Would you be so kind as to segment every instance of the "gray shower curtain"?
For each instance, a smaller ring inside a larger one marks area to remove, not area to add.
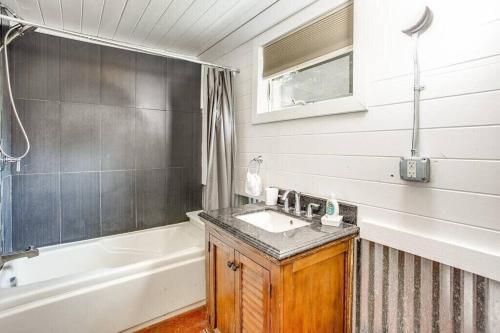
[[[233,73],[228,70],[224,70],[215,68],[205,67],[203,75],[204,95],[204,112],[206,112],[206,148],[206,186],[204,187],[203,206],[205,210],[209,210],[230,207],[234,205],[235,199],[235,189],[234,170],[236,147],[234,108],[233,81]]]

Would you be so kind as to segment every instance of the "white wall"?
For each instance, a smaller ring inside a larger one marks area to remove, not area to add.
[[[500,253],[500,244],[484,249],[483,237],[500,240],[500,0],[465,1],[427,1],[434,14],[433,26],[421,37],[420,47],[422,82],[426,87],[422,94],[420,142],[420,155],[432,158],[432,181],[426,184],[412,184],[399,179],[398,162],[400,156],[408,155],[411,143],[412,105],[412,44],[410,38],[399,31],[411,23],[410,16],[419,16],[414,10],[415,1],[387,0],[355,0],[355,31],[368,55],[366,63],[353,65],[366,67],[366,104],[369,112],[327,116],[256,125],[251,125],[252,77],[252,40],[248,40],[248,31],[236,32],[203,55],[206,59],[240,68],[241,72],[236,79],[236,113],[239,165],[239,193],[244,194],[243,180],[247,163],[254,156],[262,154],[265,162],[262,172],[264,184],[294,189],[322,196],[334,190],[338,198],[358,205],[360,224],[371,221],[388,226],[396,226],[409,221],[414,225],[429,225],[428,235],[442,234],[444,241],[460,243],[465,241],[454,236],[455,231],[466,238],[473,233],[478,235],[466,240],[472,249]],[[311,18],[322,13],[329,0],[321,0],[310,5]],[[434,259],[435,255],[423,249],[407,248],[399,243],[398,248]],[[450,259],[439,257],[441,261],[468,270],[478,270],[475,265],[458,263]],[[264,12],[259,19],[273,21],[273,15]],[[365,235],[361,236],[378,241],[376,231]],[[278,24],[295,23],[293,17]],[[389,239],[386,245],[395,246]]]

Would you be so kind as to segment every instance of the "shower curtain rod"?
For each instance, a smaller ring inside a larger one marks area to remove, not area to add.
[[[4,19],[12,22],[35,27],[56,33],[57,35],[70,36],[76,39],[81,39],[86,40],[92,43],[117,48],[143,53],[158,56],[184,60],[215,68],[227,69],[233,72],[240,73],[239,69],[216,64],[199,60],[195,58],[172,52],[167,52],[151,48],[141,46],[137,46],[127,43],[110,40],[108,39],[60,29],[51,27],[41,24],[35,23],[22,19],[2,14],[0,14],[0,19]]]

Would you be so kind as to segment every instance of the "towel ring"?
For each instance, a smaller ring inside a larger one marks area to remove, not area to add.
[[[259,174],[260,170],[260,167],[263,162],[263,159],[261,155],[259,155],[259,156],[252,159],[250,161],[247,168],[247,171],[251,173],[258,174]],[[252,168],[254,168],[253,172],[252,169]]]

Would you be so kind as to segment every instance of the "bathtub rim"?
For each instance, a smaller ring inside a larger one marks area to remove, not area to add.
[[[109,240],[117,238],[126,236],[130,236],[140,234],[144,234],[160,230],[168,230],[168,229],[184,227],[189,225],[193,226],[198,229],[205,230],[197,223],[190,220],[182,222],[166,225],[138,230],[103,236],[93,238],[68,242],[66,243],[49,245],[40,247],[36,247],[41,253],[50,252],[55,250],[78,246],[85,245],[97,242],[103,240]]]
[[[71,247],[88,245],[103,239],[109,239],[137,234],[149,233],[176,228],[182,229],[194,225],[197,231],[200,232],[200,244],[166,255],[164,255],[116,267],[86,271],[82,273],[77,273],[32,283],[13,288],[0,288],[0,294],[3,298],[0,302],[0,317],[6,312],[25,305],[59,295],[69,294],[77,290],[82,290],[92,285],[99,285],[122,279],[128,275],[133,276],[149,271],[151,272],[162,269],[166,269],[195,260],[204,259],[204,250],[203,235],[199,224],[187,221],[170,225],[134,231],[135,232],[125,233],[68,243],[49,246],[42,248],[41,254]]]

